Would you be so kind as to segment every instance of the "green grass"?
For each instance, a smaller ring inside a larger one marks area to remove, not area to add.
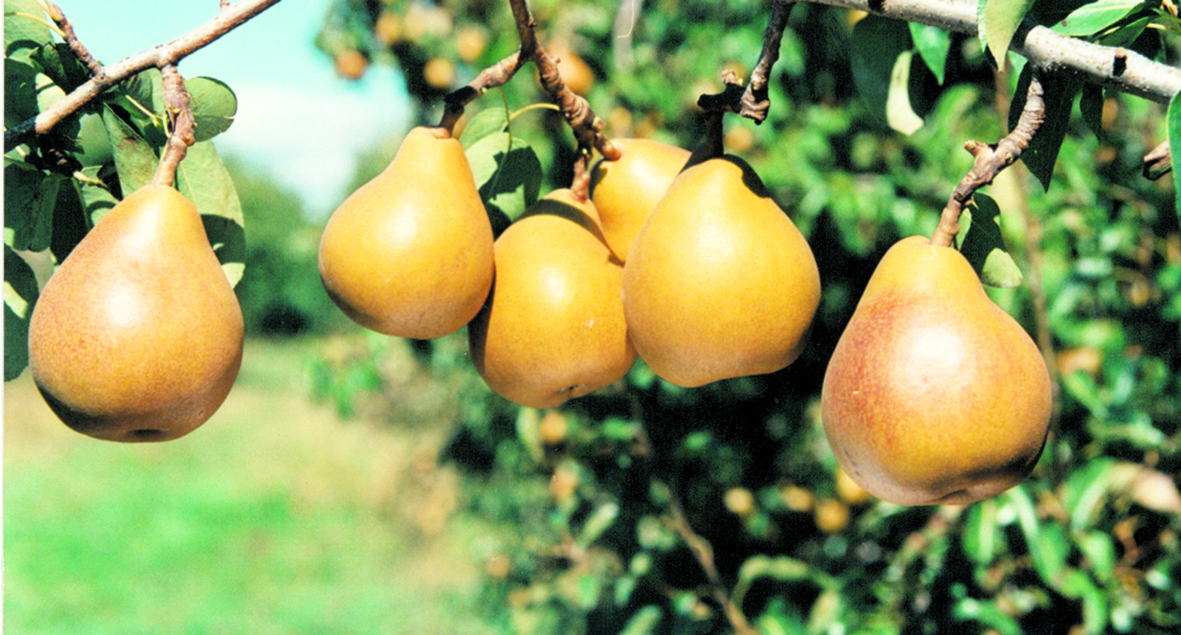
[[[438,468],[414,467],[413,456],[444,438],[446,422],[430,433],[338,420],[328,406],[309,403],[301,372],[304,352],[298,347],[250,343],[238,384],[216,416],[188,437],[159,445],[122,445],[92,440],[67,429],[48,412],[26,375],[5,386],[4,503],[4,628],[13,634],[267,634],[490,633],[478,620],[478,526],[456,516],[439,537],[415,530],[412,516],[430,482],[442,482]]]

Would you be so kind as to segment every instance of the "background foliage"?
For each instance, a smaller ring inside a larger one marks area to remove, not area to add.
[[[766,633],[866,632],[1165,633],[1181,627],[1178,470],[1178,312],[1175,300],[1181,254],[1172,183],[1142,178],[1141,157],[1166,137],[1163,107],[1074,82],[1051,94],[1052,121],[1062,135],[984,190],[1001,210],[1001,233],[1024,279],[1015,289],[989,289],[995,300],[1027,326],[1051,357],[1058,386],[1054,434],[1032,478],[1006,495],[966,507],[903,508],[870,499],[842,478],[815,414],[825,364],[880,254],[901,236],[930,233],[951,189],[972,165],[961,144],[971,138],[993,143],[1008,131],[1009,104],[1021,91],[1023,60],[1013,55],[999,72],[981,40],[805,3],[794,8],[771,86],[772,109],[763,125],[728,117],[726,149],[749,160],[808,237],[821,267],[824,295],[809,347],[800,360],[782,372],[686,390],[658,380],[641,362],[620,385],[549,413],[517,408],[472,382],[447,457],[465,468],[471,509],[522,529],[519,537],[503,539],[503,558],[488,570],[489,618],[521,632],[713,633],[730,628],[679,522],[682,516],[712,550],[725,589],[756,626]],[[732,67],[745,77],[757,57],[767,13],[765,2],[647,2],[638,14],[608,2],[532,2],[543,43],[565,59],[564,77],[580,87],[613,136],[645,136],[692,148],[702,131],[695,98],[720,90],[720,70]],[[393,66],[422,105],[422,122],[437,121],[441,96],[516,48],[516,32],[506,7],[484,2],[343,2],[329,12],[317,43],[331,57],[348,49]],[[1127,46],[1168,64],[1177,58],[1153,4],[1098,3],[1109,13],[1057,27],[1070,34]],[[514,118],[509,130],[533,149],[545,170],[540,193],[569,184],[573,139],[555,116],[543,111]],[[514,112],[544,99],[526,73],[468,108]],[[445,340],[420,346],[424,365],[468,376],[463,344]],[[1086,3],[1034,3],[1034,18],[1053,25]],[[368,389],[321,385],[342,400],[383,386],[379,371]],[[887,103],[901,89],[910,115]],[[442,85],[428,68],[453,68]],[[474,32],[485,45],[477,56],[468,45]],[[379,359],[385,341],[369,349]]]

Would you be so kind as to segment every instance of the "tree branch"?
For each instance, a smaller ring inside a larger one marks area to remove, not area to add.
[[[1026,58],[1037,67],[1052,72],[1071,72],[1087,81],[1159,103],[1166,103],[1181,90],[1181,69],[1157,63],[1135,52],[1119,47],[1109,47],[1062,35],[1046,27],[1035,25],[1026,21],[1014,36],[1010,49]],[[977,36],[977,0],[799,0],[814,3],[865,11],[879,16],[930,25],[946,30]]]
[[[87,104],[115,84],[135,74],[152,67],[162,68],[170,64],[175,64],[192,53],[208,45],[219,38],[281,0],[240,0],[232,4],[222,4],[217,16],[186,34],[172,41],[141,52],[112,65],[102,66],[100,72],[48,109],[5,132],[5,153],[25,142],[32,135],[45,134],[62,120]]]

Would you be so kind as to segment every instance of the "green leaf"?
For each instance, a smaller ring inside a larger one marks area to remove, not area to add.
[[[10,57],[4,60],[4,118],[6,127],[11,128],[30,118],[35,117],[38,113],[37,83],[38,71],[32,62],[14,57]]]
[[[655,605],[647,605],[637,611],[628,621],[619,635],[649,635],[656,632],[659,625],[663,618],[663,610],[659,607]]]
[[[966,520],[962,537],[965,553],[980,567],[987,567],[991,564],[1004,545],[1004,535],[999,529],[997,518],[998,504],[997,499],[987,499],[968,508]]]
[[[886,112],[887,120],[891,128],[909,136],[918,130],[923,124],[923,120],[913,110],[910,100],[910,75],[911,63],[913,55],[911,51],[905,51],[898,55],[891,73],[891,79],[886,102]]]
[[[854,82],[860,95],[870,112],[888,122],[888,108],[895,80],[895,70],[898,66],[899,58],[905,54],[909,57],[912,46],[909,30],[905,22],[877,17],[871,15],[857,22],[853,29],[851,59]],[[909,109],[909,97],[906,101]],[[894,100],[899,101],[896,94]]]
[[[1075,36],[1087,36],[1097,34],[1143,8],[1146,3],[1142,0],[1095,0],[1077,8],[1050,28],[1064,35]]]
[[[1041,75],[1045,108],[1043,122],[1021,157],[1027,168],[1039,179],[1045,190],[1049,189],[1057,157],[1068,128],[1074,100],[1083,83],[1075,78],[1056,73]],[[1033,70],[1030,65],[1026,65],[1020,74],[1009,112],[1009,130],[1015,128],[1027,100],[1027,93]]]
[[[70,92],[90,79],[89,72],[64,42],[57,42],[44,45],[31,53],[31,59],[39,65],[42,72],[65,92]]]
[[[506,132],[509,120],[509,114],[506,108],[494,107],[485,109],[477,114],[467,123],[462,132],[459,139],[465,150],[470,150],[472,146],[490,136]]]
[[[978,31],[982,43],[990,53],[998,68],[1004,68],[1004,61],[1013,37],[1035,0],[980,0],[978,12]]]
[[[1051,588],[1056,588],[1061,579],[1061,575],[1066,566],[1066,558],[1069,553],[1070,545],[1065,528],[1057,524],[1040,522],[1033,502],[1024,486],[1017,486],[1006,493],[1016,512],[1019,525],[1035,568],[1044,582]]]
[[[520,139],[511,137],[508,133],[501,132],[488,135],[472,145],[466,152],[476,184],[493,224],[494,234],[499,234],[530,205],[537,200],[544,174],[539,159],[532,147]]]
[[[1079,108],[1083,121],[1094,134],[1102,135],[1102,115],[1104,104],[1104,91],[1100,85],[1087,83],[1082,87],[1079,104]]]
[[[176,184],[178,190],[196,206],[201,214],[208,238],[232,285],[236,285],[244,273],[246,258],[245,226],[241,204],[229,173],[210,140],[192,145],[177,170]]]
[[[1000,209],[991,197],[977,192],[961,217],[961,231],[959,237],[959,249],[979,275],[983,284],[995,287],[1004,288],[1019,286],[1022,281],[1022,273],[1007,250],[1000,230]]]
[[[112,151],[122,191],[125,196],[143,187],[151,182],[159,160],[151,145],[133,128],[120,117],[111,106],[105,106],[103,112],[103,122],[111,139]]]
[[[32,268],[6,244],[4,250],[4,380],[9,381],[19,376],[28,365],[28,323],[39,292],[37,282]]]
[[[48,175],[22,162],[12,161],[5,166],[4,179],[4,203],[5,243],[17,250],[42,251],[48,247],[52,238],[53,216],[61,186],[65,178],[58,175]]]
[[[237,97],[225,83],[215,79],[206,77],[197,77],[185,80],[185,87],[190,96],[190,106],[195,122],[194,132],[197,142],[206,141],[227,130],[233,122],[237,109]]]
[[[946,67],[946,62],[951,46],[951,37],[950,32],[936,27],[915,23],[909,23],[909,29],[913,43],[921,58],[934,75],[941,86],[944,82]]]
[[[52,42],[54,37],[53,32],[49,26],[50,21],[39,3],[35,0],[4,0],[4,12],[5,52],[11,53],[15,46],[35,48]]]
[[[1172,157],[1181,157],[1181,97],[1181,93],[1171,98],[1167,111],[1167,124],[1169,147]],[[1181,171],[1175,167],[1172,171],[1174,184],[1174,192],[1181,193]],[[1176,213],[1181,217],[1181,195],[1174,195]]]

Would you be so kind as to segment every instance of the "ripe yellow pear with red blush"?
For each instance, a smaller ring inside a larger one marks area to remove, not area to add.
[[[35,383],[52,410],[69,428],[99,439],[130,442],[171,440],[189,433],[210,418],[225,400],[239,372],[243,347],[243,318],[236,296],[211,247],[196,207],[172,187],[151,185],[134,192],[109,211],[70,253],[47,283],[34,308],[29,331],[29,366]]]
[[[1052,403],[1051,381],[1042,355],[1026,331],[988,297],[975,271],[960,252],[916,236],[896,242],[878,264],[832,356],[823,382],[821,412],[825,432],[841,468],[862,487],[883,500],[905,505],[965,504],[997,495],[1025,480],[1036,464],[1046,439]]]
[[[692,155],[688,150],[649,139],[621,138],[610,141],[621,153],[617,160],[600,159],[591,171],[590,197],[599,213],[603,234],[611,250],[621,261],[625,261],[632,244],[652,211]]]
[[[388,167],[348,197],[331,216],[323,232],[319,249],[319,272],[327,293],[348,317],[364,327],[383,334],[416,339],[433,339],[456,331],[471,320],[483,304],[491,286],[493,274],[493,232],[462,145],[444,128],[418,127],[411,130]]]
[[[817,266],[808,242],[783,210],[775,203],[752,168],[738,157],[721,155],[687,166],[674,180],[645,223],[628,254],[623,273],[623,302],[629,331],[639,355],[660,378],[684,387],[695,387],[723,379],[769,373],[783,369],[797,359],[804,347],[820,298],[820,280]]]
[[[622,266],[603,242],[597,213],[592,202],[577,200],[567,188],[549,194],[529,208],[500,235],[495,243],[496,277],[487,303],[468,328],[471,356],[478,373],[495,392],[516,403],[535,408],[550,408],[603,388],[622,378],[635,363],[636,353],[628,337],[621,299]]]

